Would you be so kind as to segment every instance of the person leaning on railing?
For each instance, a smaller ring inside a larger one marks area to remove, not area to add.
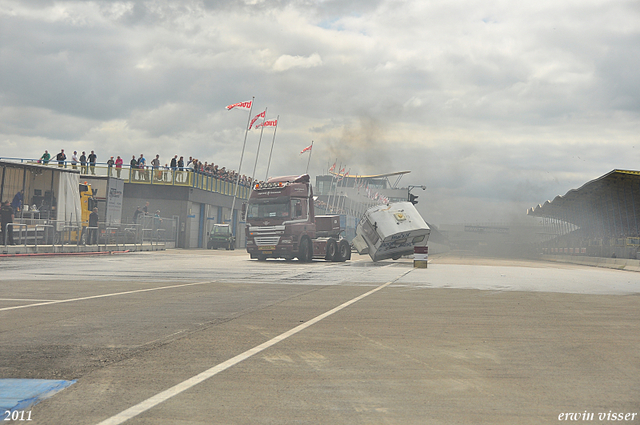
[[[93,175],[95,175],[95,167],[97,159],[97,156],[93,150],[92,150],[90,155],[88,156],[88,160],[92,176]]]
[[[61,152],[56,155],[56,159],[59,167],[63,167],[63,165],[66,169],[65,159],[66,161],[66,154],[64,153],[64,149],[61,149]]]
[[[123,165],[123,159],[119,156],[116,157],[115,163],[117,178],[120,178]]]
[[[111,177],[112,173],[112,169],[115,163],[114,158],[112,155],[108,161],[107,160],[108,172],[108,176]]]
[[[132,155],[132,159],[130,161],[130,179],[134,179],[133,180],[137,179],[138,175],[137,171],[136,170],[138,167],[138,163],[135,156],[136,155]]]
[[[87,159],[85,151],[83,151],[81,156],[80,157],[81,172],[82,174],[86,174],[88,173],[87,166]]]
[[[41,157],[39,161],[40,162],[45,165],[47,165],[49,161],[51,156],[50,155],[46,149],[44,153]]]

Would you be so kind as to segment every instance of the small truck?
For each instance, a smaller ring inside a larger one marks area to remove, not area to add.
[[[271,178],[267,182],[254,184],[245,212],[247,242],[245,246],[251,258],[262,261],[268,258],[283,258],[288,261],[296,258],[302,262],[309,262],[316,258],[336,262],[343,262],[351,259],[351,245],[342,235],[344,229],[341,228],[339,215],[315,215],[312,185],[308,173],[298,176],[288,176]]]
[[[209,239],[207,245],[207,249],[213,249],[224,248],[227,250],[235,250],[235,238],[233,235],[229,224],[214,224],[214,225],[209,235]]]

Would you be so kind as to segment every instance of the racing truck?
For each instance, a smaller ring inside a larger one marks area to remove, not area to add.
[[[248,201],[245,212],[247,242],[245,246],[251,258],[263,261],[269,258],[283,258],[288,261],[296,258],[302,262],[309,262],[316,258],[336,262],[343,262],[351,259],[351,245],[342,235],[344,229],[340,228],[340,215],[315,215],[313,192],[308,173],[298,176],[274,177],[265,182],[255,184]]]

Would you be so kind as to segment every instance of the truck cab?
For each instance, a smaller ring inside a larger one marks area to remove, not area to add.
[[[288,176],[269,179],[266,183],[254,185],[246,210],[247,236],[246,248],[252,259],[264,260],[268,258],[283,258],[289,260],[297,258],[301,261],[310,261],[314,258],[320,258],[341,261],[336,254],[340,240],[339,216],[315,216],[312,187],[308,173],[300,176]],[[346,242],[350,258],[350,247],[345,240],[342,244],[343,251]]]

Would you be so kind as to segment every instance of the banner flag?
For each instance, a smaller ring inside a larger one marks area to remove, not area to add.
[[[260,123],[255,126],[256,129],[263,127],[277,127],[278,121],[279,120],[276,119],[272,120],[265,120],[264,122]]]
[[[235,108],[243,110],[251,110],[253,100],[249,101],[241,102],[226,106],[227,111]]]
[[[329,174],[330,173],[334,172],[336,167],[336,163],[334,161],[334,163],[329,170]]]
[[[266,110],[261,113],[256,115],[251,121],[248,129],[251,130],[252,127],[256,120],[257,120],[260,118],[265,118],[266,114]]]
[[[308,151],[311,151],[312,147],[312,145],[309,146],[303,149],[300,153],[301,154]]]

